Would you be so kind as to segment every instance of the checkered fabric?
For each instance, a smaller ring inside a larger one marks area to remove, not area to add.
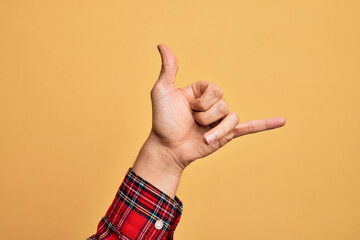
[[[90,240],[98,240],[102,239],[111,240],[115,239],[128,240],[148,240],[173,239],[174,231],[180,219],[182,211],[182,203],[175,195],[175,199],[171,198],[151,184],[133,172],[130,167],[124,179],[112,204],[109,208],[106,214],[100,221],[96,234],[87,239]],[[155,223],[160,220],[163,224],[161,229],[155,228]]]

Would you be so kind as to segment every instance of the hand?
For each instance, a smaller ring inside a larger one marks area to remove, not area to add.
[[[171,172],[171,176],[176,176],[180,179],[181,173],[185,167],[195,160],[206,156],[214,152],[236,137],[248,134],[280,127],[285,124],[285,119],[281,117],[257,120],[240,123],[237,114],[230,112],[227,103],[222,99],[223,93],[220,87],[212,83],[204,81],[200,81],[183,88],[177,88],[175,84],[175,80],[178,69],[178,62],[173,52],[166,45],[159,45],[158,49],[160,53],[162,61],[162,68],[158,79],[151,91],[152,109],[152,128],[149,136],[134,165],[134,169],[145,174],[138,166],[147,161],[147,170],[152,166],[161,169],[160,173]],[[151,170],[154,174],[157,170]]]
[[[169,48],[164,45],[159,45],[158,48],[160,52],[162,60],[162,67],[160,75],[151,92],[152,107],[153,111],[152,131],[159,139],[159,141],[173,153],[177,164],[183,168],[196,159],[204,157],[212,153],[233,139],[242,135],[266,130],[279,127],[285,124],[285,118],[275,118],[250,121],[239,124],[239,119],[236,113],[230,112],[227,103],[222,99],[223,93],[221,88],[213,83],[202,81],[195,83],[183,88],[177,88],[175,84],[175,79],[178,68],[177,60],[174,54]]]

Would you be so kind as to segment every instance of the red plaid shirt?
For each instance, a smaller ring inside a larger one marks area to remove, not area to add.
[[[148,239],[154,240],[173,239],[174,231],[180,219],[182,211],[182,202],[175,196],[174,200],[148,182],[133,172],[130,167],[127,173],[124,180],[121,185],[116,196],[106,214],[100,221],[96,234],[87,239],[90,240],[98,240],[102,239],[111,240],[115,239],[128,240],[135,239],[133,240]]]

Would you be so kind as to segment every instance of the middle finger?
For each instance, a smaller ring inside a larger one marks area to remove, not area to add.
[[[226,116],[229,111],[229,109],[228,105],[225,101],[224,99],[220,99],[220,100],[213,104],[207,111],[201,112],[195,112],[194,115],[195,120],[201,125],[206,126],[211,124]]]

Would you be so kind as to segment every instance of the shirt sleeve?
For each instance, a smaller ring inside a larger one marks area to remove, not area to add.
[[[180,219],[182,211],[182,203],[177,196],[173,199],[133,172],[130,167],[112,203],[107,212],[98,225],[97,232],[87,240],[98,240],[102,239],[111,240],[115,239],[128,240],[138,240],[149,239],[154,240],[173,239],[174,231]]]

